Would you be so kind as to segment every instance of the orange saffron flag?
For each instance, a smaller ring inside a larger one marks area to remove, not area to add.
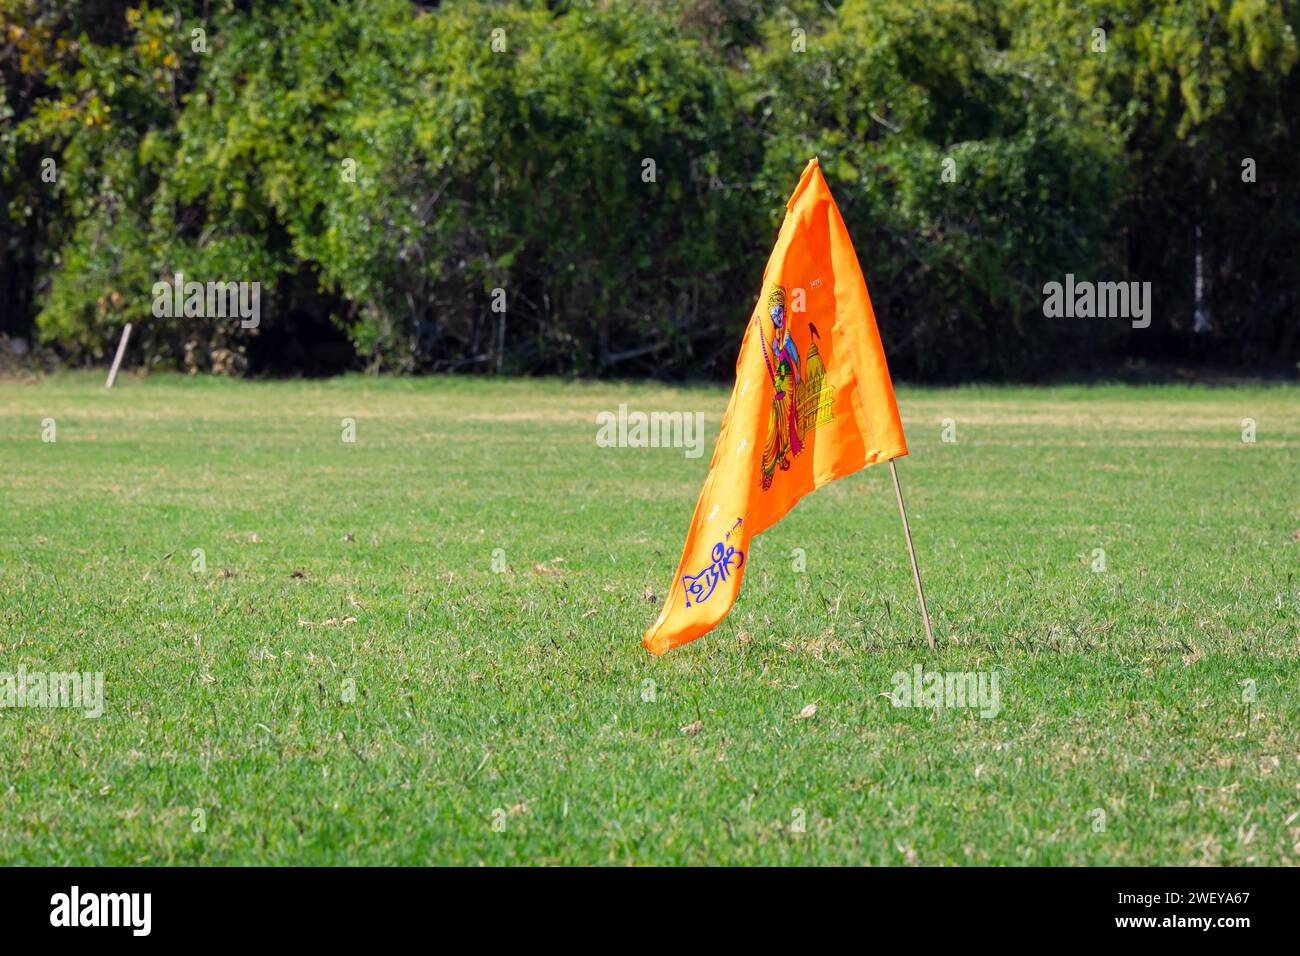
[[[780,520],[804,495],[846,474],[907,454],[904,435],[869,296],[849,235],[815,158],[809,162],[788,204],[785,219],[764,273],[762,290],[741,345],[735,384],[676,574],[660,616],[642,639],[647,650],[659,654],[700,637],[717,625],[735,603],[746,566],[750,539]]]

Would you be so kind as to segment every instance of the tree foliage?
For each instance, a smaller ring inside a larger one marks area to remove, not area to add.
[[[1121,2],[844,0],[840,3],[676,0],[414,4],[408,0],[144,3],[0,0],[0,303],[10,335],[33,335],[75,362],[102,359],[126,320],[139,324],[137,361],[199,369],[307,372],[343,368],[723,376],[728,372],[786,198],[808,156],[819,155],[854,236],[896,372],[922,378],[1029,377],[1141,355],[1255,366],[1300,358],[1296,324],[1298,190],[1286,172],[1297,149],[1287,106],[1297,98],[1295,6],[1252,0]],[[1065,276],[1154,283],[1156,320],[1148,331],[1118,321],[1045,319],[1042,285]],[[155,318],[153,288],[179,272],[189,279],[260,282],[263,320],[256,330],[222,318]]]

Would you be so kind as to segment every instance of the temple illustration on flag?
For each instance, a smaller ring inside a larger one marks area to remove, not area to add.
[[[800,350],[792,333],[792,316],[787,312],[785,289],[777,285],[768,297],[768,317],[772,325],[769,357],[767,338],[762,339],[766,368],[774,389],[762,459],[761,488],[765,491],[771,488],[777,469],[785,471],[804,449],[807,436],[816,428],[833,420],[834,389],[827,383],[825,366],[817,344],[820,334],[812,322],[807,323],[809,338],[806,358],[801,361]]]
[[[818,336],[815,326],[809,323],[812,338],[805,364],[804,380],[796,387],[795,394],[799,432],[806,434],[817,427],[833,420],[834,391],[826,382],[826,370],[816,343]]]

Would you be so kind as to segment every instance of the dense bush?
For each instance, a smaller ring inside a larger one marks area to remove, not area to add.
[[[1238,0],[1090,3],[869,0],[769,4],[751,0],[414,4],[406,0],[183,3],[160,9],[113,1],[0,0],[1,332],[38,337],[74,362],[102,359],[126,320],[139,324],[135,362],[227,371],[319,371],[343,368],[725,376],[787,196],[808,156],[819,155],[856,241],[896,373],[920,378],[1030,377],[1130,358],[1207,358],[1248,367],[1300,358],[1296,321],[1298,193],[1287,172],[1296,144],[1286,105],[1297,101],[1295,7]],[[1156,321],[1144,331],[1120,321],[1044,319],[1042,285],[1065,275],[1155,283]],[[180,271],[187,279],[261,282],[262,323],[254,330],[225,319],[153,317],[154,285]],[[1255,162],[1257,182],[1241,181],[1245,158]]]

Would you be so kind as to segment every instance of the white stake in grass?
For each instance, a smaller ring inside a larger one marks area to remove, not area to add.
[[[127,346],[128,341],[132,330],[132,324],[128,322],[124,325],[122,335],[117,348],[116,353],[106,383],[106,389],[111,389],[114,383]]]

